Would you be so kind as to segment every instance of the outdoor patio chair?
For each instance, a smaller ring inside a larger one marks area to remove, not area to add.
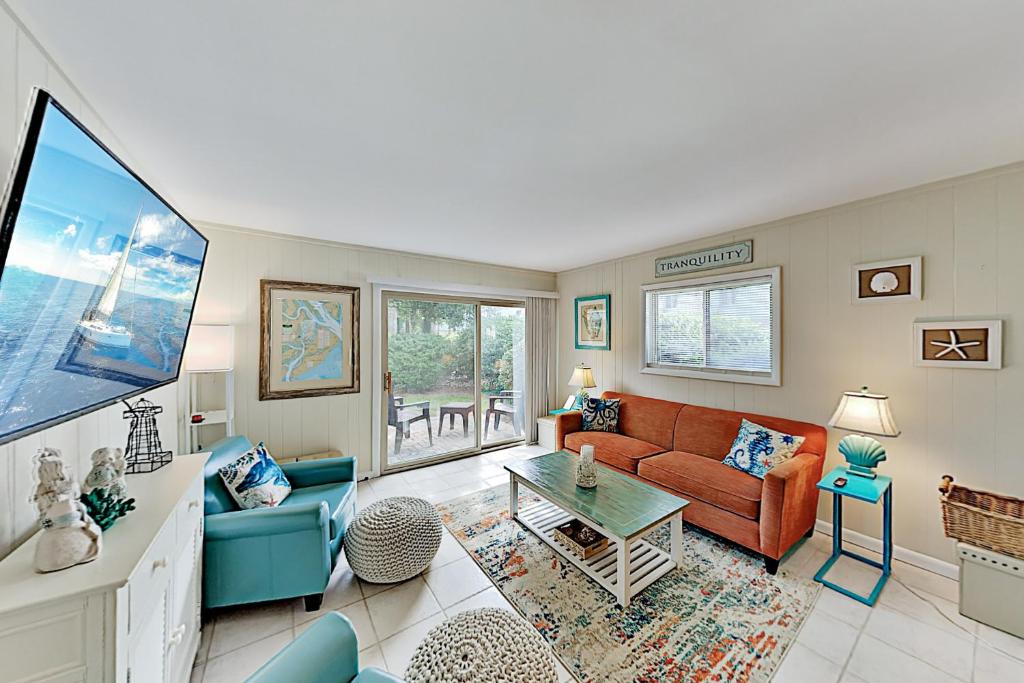
[[[500,426],[500,420],[503,415],[511,418],[515,436],[519,437],[522,432],[522,392],[510,390],[502,390],[496,395],[489,396],[489,406],[485,415],[485,439],[487,438],[492,416],[494,429],[498,430]]]
[[[388,416],[388,425],[395,427],[394,454],[399,454],[403,440],[410,437],[410,427],[414,422],[425,421],[428,432],[429,444],[433,446],[433,437],[430,416],[430,401],[422,401],[406,404],[403,397],[389,393]]]

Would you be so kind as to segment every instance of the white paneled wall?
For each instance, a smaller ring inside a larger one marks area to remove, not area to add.
[[[122,419],[123,405],[115,405],[105,409],[0,447],[0,559],[35,531],[35,515],[29,501],[32,488],[32,458],[38,448],[44,446],[59,448],[78,476],[83,477],[89,466],[89,455],[95,448],[108,445],[125,446],[128,423]],[[8,13],[5,5],[0,3],[0,175],[4,183],[10,167],[32,88],[38,86],[46,88],[102,140],[130,162],[113,135],[37,44]],[[177,395],[174,385],[151,392],[149,398],[166,409],[158,420],[164,447],[177,451]]]
[[[309,454],[331,448],[358,457],[360,473],[371,470],[372,430],[372,384],[373,331],[372,290],[367,277],[413,279],[418,281],[553,291],[556,282],[553,274],[316,241],[227,227],[198,224],[199,229],[211,240],[194,322],[236,325],[235,430],[254,441],[264,440],[273,454]],[[258,370],[260,347],[259,310],[259,281],[264,278],[305,282],[354,285],[361,288],[360,350],[361,354],[361,391],[357,394],[270,401],[258,401]],[[410,245],[410,249],[429,248],[429,244]],[[184,395],[186,388],[182,381],[179,392]]]
[[[814,213],[559,274],[561,343],[558,376],[567,382],[573,364],[584,361],[593,366],[599,390],[614,389],[696,404],[776,415],[825,424],[842,391],[866,385],[889,395],[903,436],[886,442],[890,457],[881,470],[895,477],[895,543],[942,560],[953,560],[952,543],[942,535],[936,487],[942,474],[951,473],[963,484],[1024,496],[1024,458],[1019,447],[1024,393],[1024,165],[1016,165]],[[747,238],[754,240],[754,264],[732,270],[780,265],[783,270],[783,385],[772,387],[640,374],[640,285],[654,280],[654,258]],[[1004,319],[1004,368],[998,371],[915,368],[911,359],[912,321],[953,317]],[[921,302],[851,305],[851,264],[912,255],[924,255],[924,297]],[[612,351],[576,351],[572,345],[574,297],[601,293],[612,293]],[[879,511],[866,505],[850,504],[846,525],[869,536],[879,536]],[[843,433],[831,433],[829,466],[842,461],[834,446]],[[821,500],[819,517],[830,518],[829,500]]]

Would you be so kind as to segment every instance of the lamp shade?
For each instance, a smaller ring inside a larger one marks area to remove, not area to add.
[[[582,364],[574,368],[572,375],[569,381],[569,386],[587,388],[592,388],[597,386],[591,368]]]
[[[899,436],[900,431],[891,412],[887,396],[868,392],[866,386],[860,391],[844,392],[836,409],[828,423],[832,427],[858,433],[889,437]]]
[[[227,325],[191,325],[189,332],[186,353],[186,372],[212,372],[233,370],[234,364],[234,327]]]

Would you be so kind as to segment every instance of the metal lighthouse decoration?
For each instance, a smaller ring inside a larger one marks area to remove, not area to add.
[[[129,409],[123,413],[123,418],[131,420],[126,450],[127,472],[131,474],[152,472],[170,463],[172,459],[172,451],[163,451],[156,424],[156,415],[163,413],[163,408],[144,398],[140,398],[133,406],[125,402]]]

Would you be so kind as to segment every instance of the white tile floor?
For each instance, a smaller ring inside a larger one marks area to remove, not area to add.
[[[1024,641],[962,617],[956,612],[957,587],[954,581],[896,561],[893,576],[873,609],[825,589],[774,679],[780,683],[897,683],[967,682],[976,683],[1024,681]],[[215,612],[206,628],[192,677],[192,683],[240,682],[327,610],[339,610],[353,621],[360,642],[362,666],[375,665],[401,676],[413,651],[425,634],[446,617],[470,608],[509,605],[454,538],[446,532],[438,554],[424,574],[396,586],[379,586],[358,582],[342,558],[333,575],[320,613],[306,613],[299,599]],[[438,502],[508,481],[502,467],[505,462],[544,453],[541,447],[518,447],[361,483],[357,494],[360,508],[390,495],[410,494]],[[783,561],[783,567],[811,577],[827,556],[831,539],[818,534]],[[867,588],[874,579],[869,570],[843,558],[829,576],[857,590]],[[564,669],[559,672],[563,681],[573,680]]]

